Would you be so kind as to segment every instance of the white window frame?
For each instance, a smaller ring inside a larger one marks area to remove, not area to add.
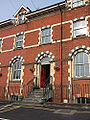
[[[83,35],[87,35],[87,27],[86,23],[85,18],[83,19],[79,19],[78,21],[78,19],[75,21],[73,21],[73,38],[75,38]],[[79,26],[78,24],[80,24],[80,22],[84,22],[84,25]],[[75,28],[75,23],[77,26]],[[75,34],[75,32],[76,32],[76,33]]]
[[[18,17],[18,23],[21,24],[25,22],[25,15],[24,14],[20,14]]]
[[[74,63],[75,71],[75,77],[77,78],[81,78],[84,77],[82,78],[90,77],[90,71],[89,64],[90,60],[89,62],[89,55],[84,52],[82,52],[81,53],[78,53],[75,57],[74,61],[75,59]],[[76,60],[76,56],[79,54],[80,55],[82,53],[83,55],[82,54],[83,59],[81,60],[84,61],[84,62],[80,62],[82,63],[78,62],[77,64]],[[85,65],[88,65],[88,71],[89,69],[88,73],[89,73],[87,76],[86,74],[85,70],[86,71]],[[87,56],[88,58],[88,62],[86,62],[85,63],[85,59],[84,57]],[[81,75],[82,73],[81,74],[82,70],[79,68],[83,67],[83,75]],[[78,67],[78,72],[79,72],[77,76],[76,70]]]
[[[51,30],[51,26],[47,27],[41,28],[41,44],[44,44],[51,43]],[[43,30],[44,32],[47,31],[49,30],[49,33],[44,35],[43,34]],[[43,41],[43,37],[45,40],[47,36],[47,39],[50,39],[49,41]]]
[[[18,34],[17,36],[16,34],[15,44],[15,48],[19,49],[17,48],[23,48],[23,46],[24,34]],[[22,36],[22,39],[18,39],[19,36]],[[16,45],[20,43],[21,41],[22,45]]]
[[[84,5],[84,0],[72,0],[72,8],[78,7]],[[75,4],[76,4],[76,5],[75,6]]]
[[[12,69],[12,81],[20,81],[21,79],[21,61],[20,60],[16,60],[13,64]],[[17,64],[19,61],[19,69],[17,65]],[[18,75],[18,79],[17,76],[16,75]],[[16,69],[15,67],[16,65]],[[20,74],[19,75],[19,73],[20,73]]]

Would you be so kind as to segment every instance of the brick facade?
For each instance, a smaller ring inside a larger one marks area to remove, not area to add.
[[[14,94],[18,96],[21,95],[26,96],[26,93],[22,91],[24,91],[23,86],[33,79],[33,84],[36,85],[36,77],[37,79],[37,84],[40,88],[40,73],[41,63],[42,59],[46,57],[50,58],[50,76],[52,76],[52,80],[49,82],[55,85],[64,85],[81,84],[90,84],[90,75],[88,78],[76,79],[75,80],[74,60],[73,62],[74,57],[74,53],[80,51],[80,49],[82,53],[82,50],[89,55],[89,73],[90,71],[90,17],[89,4],[75,8],[74,8],[66,7],[66,3],[68,7],[68,4],[65,2],[55,5],[33,12],[29,11],[22,6],[19,11],[15,14],[15,20],[13,24],[11,24],[11,22],[7,23],[8,21],[1,23],[0,24],[0,37],[2,40],[2,44],[0,56],[1,69],[0,72],[2,74],[0,77],[0,86],[4,87],[5,93],[6,94],[0,95],[2,99],[8,98],[9,100],[10,95]],[[87,28],[87,33],[86,35],[73,38],[73,20],[81,18],[81,17],[85,17],[86,24]],[[23,58],[21,73],[21,77],[20,81],[12,81],[12,67],[11,62],[13,64],[13,59],[17,60],[18,58],[21,62]],[[47,27],[47,29],[49,25],[51,28],[51,43],[41,44],[41,31],[43,27]],[[66,98],[66,93],[63,93],[66,91],[53,87],[53,89],[59,98],[60,99],[54,101],[58,102],[59,100],[59,102],[64,101],[62,102],[68,101]],[[23,42],[23,48],[15,49],[15,45],[16,35],[21,33],[25,34],[24,35]],[[26,14],[25,22],[21,24],[18,24],[18,15],[22,13],[22,12]],[[13,90],[9,89],[12,86],[19,86],[18,91],[14,88]],[[70,99],[72,91],[69,87],[68,90],[70,94],[68,99]],[[73,95],[74,99],[77,96]],[[60,11],[60,10],[62,10],[62,15]],[[68,2],[70,5],[69,1]],[[61,98],[62,95],[62,100]]]

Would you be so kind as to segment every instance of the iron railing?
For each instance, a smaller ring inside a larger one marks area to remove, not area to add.
[[[33,82],[35,78],[32,79],[28,82],[26,84],[22,85],[18,84],[20,85],[16,85],[14,84],[9,86],[8,89],[8,93],[7,93],[10,98],[10,100],[14,101],[18,100],[18,97],[21,96],[24,98],[30,95],[30,94],[33,89]]]
[[[90,84],[74,84],[70,85],[54,85],[53,96],[53,100],[54,102],[67,103],[90,103]]]
[[[46,83],[43,84],[43,97],[47,99],[47,101],[51,101],[59,103],[90,103],[90,84],[77,84],[73,83],[72,85],[64,84],[66,85],[56,85],[51,84],[52,78],[53,77],[49,76],[46,81]],[[18,96],[20,96],[22,92],[22,95],[25,99],[25,97],[30,95],[30,94],[33,89],[33,81],[35,78],[31,80],[27,83],[22,86],[18,85],[9,86],[8,89],[8,94],[11,98],[12,100],[15,99],[13,100],[18,100]],[[1,99],[4,100],[6,95],[7,89],[6,91],[6,86],[4,87],[5,86],[0,86],[0,101]],[[48,80],[49,82],[48,84],[47,82]]]
[[[53,89],[52,86],[53,88],[52,81],[53,80],[52,76],[49,76],[43,83],[43,96],[47,101],[51,101],[53,97]]]

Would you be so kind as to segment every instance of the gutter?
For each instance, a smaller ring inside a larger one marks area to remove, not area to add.
[[[63,2],[50,6],[37,10],[30,13],[24,16],[28,17],[39,14],[43,12],[45,12],[49,10],[53,10],[57,8],[59,7],[57,6],[61,6],[66,5],[66,2],[64,0]]]

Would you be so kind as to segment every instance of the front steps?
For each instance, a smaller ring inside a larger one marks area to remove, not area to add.
[[[37,104],[41,103],[41,99],[43,98],[43,89],[36,89],[30,93],[30,96],[29,96],[22,100],[24,101],[21,102],[27,103],[28,105],[28,103],[31,104]]]

